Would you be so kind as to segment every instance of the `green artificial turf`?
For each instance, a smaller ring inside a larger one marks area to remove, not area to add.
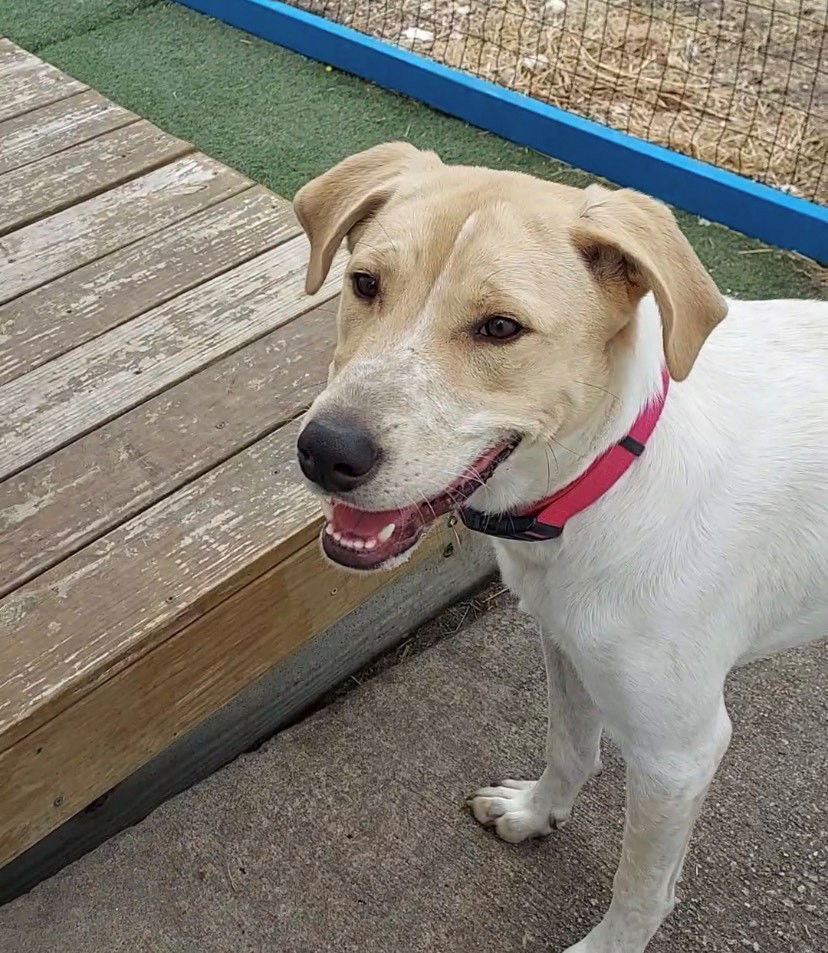
[[[38,52],[48,45],[82,34],[157,3],[159,0],[64,0],[60,3],[53,0],[0,0],[0,32],[12,39],[19,45],[33,52]]]
[[[576,185],[588,184],[592,177],[438,113],[422,105],[306,59],[165,0],[1,0],[0,32],[172,133],[195,143],[199,148],[289,198],[300,185],[345,156],[376,143],[401,138],[438,152],[445,160],[514,169]],[[680,223],[723,291],[741,297],[816,297],[819,293],[811,273],[797,258],[690,215],[679,214]]]

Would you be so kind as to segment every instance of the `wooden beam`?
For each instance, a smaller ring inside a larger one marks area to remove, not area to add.
[[[315,539],[195,621],[145,653],[48,722],[16,742],[0,756],[0,865],[9,861],[129,775],[281,661],[390,583],[401,570],[386,574],[348,574],[326,562]],[[415,554],[409,566],[432,554],[441,552],[454,538],[450,530],[438,526]]]
[[[225,358],[53,454],[13,478],[0,482],[0,599],[275,430],[298,417],[324,386],[335,337],[335,301],[331,301]]]
[[[0,600],[0,628],[15,633],[13,638],[0,640],[0,751],[5,750],[134,662],[137,656],[154,648],[300,549],[316,535],[320,518],[319,504],[296,477],[295,446],[298,424],[291,424],[276,431],[167,497]]]
[[[485,583],[495,572],[494,553],[488,540],[480,535],[461,533],[459,545],[440,551],[437,546],[318,637],[312,638],[188,732],[180,734],[170,746],[0,870],[0,905],[14,899],[127,827],[136,824],[167,799],[197,783],[297,719],[322,696],[382,653],[399,644],[417,627]]]
[[[0,388],[0,479],[10,476],[192,374],[208,364],[274,330],[332,296],[341,283],[343,259],[336,259],[327,283],[316,296],[307,297],[304,286],[309,243],[301,235],[46,364]]]
[[[0,121],[20,115],[54,102],[62,100],[88,89],[86,85],[74,79],[50,64],[46,63],[8,41],[0,43],[0,84],[3,94],[0,98]]]

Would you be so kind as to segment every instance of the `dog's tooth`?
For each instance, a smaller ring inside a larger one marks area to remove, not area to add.
[[[321,509],[324,516],[327,520],[331,520],[333,517],[333,505],[327,500],[323,499],[321,502]]]
[[[390,538],[395,530],[396,527],[394,523],[391,523],[386,526],[378,533],[377,537],[380,542],[387,542]]]
[[[341,534],[335,531],[332,534],[332,535],[335,541],[339,543],[343,543],[343,539]]]
[[[325,526],[325,530],[324,530],[327,535],[332,536],[334,535],[334,531],[333,527],[331,523],[327,523]]]
[[[364,545],[364,549],[369,551],[374,549],[377,545],[377,540],[372,538],[365,541]]]
[[[351,544],[354,549],[358,551],[364,549],[364,543],[362,539],[357,538],[353,540]]]

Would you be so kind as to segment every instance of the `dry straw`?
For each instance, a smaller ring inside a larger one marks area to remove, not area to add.
[[[439,61],[669,148],[825,204],[828,200],[828,24],[826,0],[673,0],[669,2],[627,2],[616,0],[299,0],[299,5],[357,29],[422,52]]]

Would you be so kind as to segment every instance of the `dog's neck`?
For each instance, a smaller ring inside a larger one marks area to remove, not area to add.
[[[623,346],[618,348],[611,380],[603,397],[588,418],[577,428],[565,434],[551,436],[547,441],[535,440],[521,444],[510,459],[499,468],[487,486],[478,491],[469,504],[482,512],[499,513],[525,508],[565,487],[587,469],[600,454],[627,434],[644,407],[661,390],[664,361],[660,316],[652,296],[648,295],[640,305]]]

